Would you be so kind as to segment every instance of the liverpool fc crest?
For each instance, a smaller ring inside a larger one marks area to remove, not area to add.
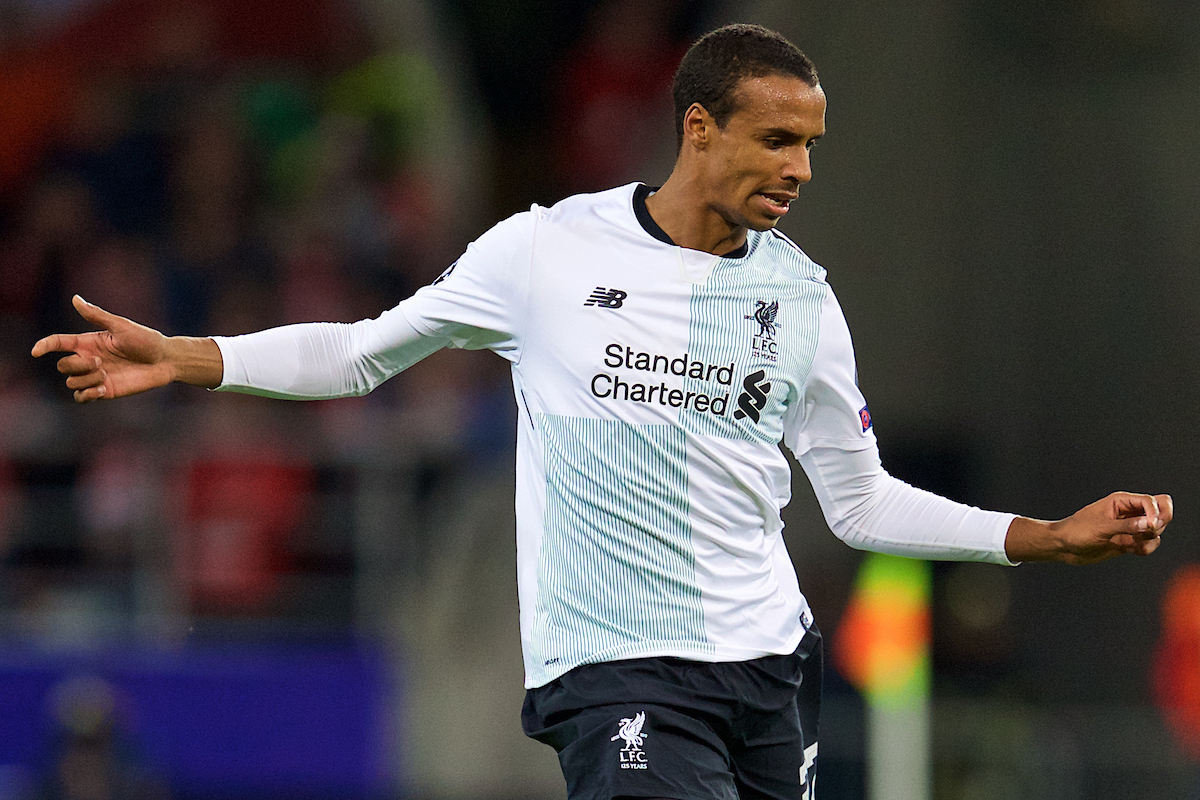
[[[776,341],[776,335],[778,327],[777,318],[779,307],[778,300],[767,301],[757,300],[755,309],[753,313],[743,318],[757,322],[758,330],[752,337],[752,352],[754,356],[773,362],[777,360],[778,354],[778,345]]]

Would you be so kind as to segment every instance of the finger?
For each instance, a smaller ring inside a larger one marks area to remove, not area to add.
[[[72,303],[79,314],[87,321],[105,330],[111,330],[114,323],[118,323],[124,319],[84,300],[80,295],[76,294],[72,299]]]
[[[1123,534],[1131,537],[1135,541],[1143,541],[1158,536],[1157,529],[1151,526],[1150,518],[1146,516],[1137,516],[1114,520],[1113,525],[1113,535],[1109,537],[1110,541],[1115,541],[1117,537]]]
[[[53,352],[72,352],[76,349],[78,336],[71,334],[54,334],[41,339],[32,347],[31,356],[38,357]]]
[[[1171,496],[1167,494],[1155,495],[1159,510],[1159,517],[1163,527],[1173,519],[1173,500]]]
[[[1145,527],[1149,527],[1157,524],[1159,511],[1156,499],[1152,495],[1120,492],[1111,496],[1116,519],[1136,518],[1145,520]]]
[[[1145,556],[1149,555],[1155,551],[1160,545],[1162,540],[1158,537],[1153,538],[1137,543],[1133,551],[1136,555]]]
[[[96,387],[80,390],[74,392],[74,398],[77,403],[86,403],[105,398],[107,390],[104,384]]]
[[[74,355],[66,356],[59,360],[57,364],[57,368],[59,372],[65,375],[81,375],[95,371],[101,366],[101,359],[96,356],[86,357],[88,356]]]
[[[104,371],[94,371],[84,375],[73,376],[67,379],[66,384],[67,388],[74,390],[81,390],[103,385],[108,377]]]

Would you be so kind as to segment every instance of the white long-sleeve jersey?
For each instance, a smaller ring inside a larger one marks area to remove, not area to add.
[[[882,470],[865,400],[858,389],[850,334],[824,271],[778,231],[750,232],[745,249],[724,257],[674,246],[645,210],[646,187],[635,184],[515,215],[482,235],[442,277],[378,318],[349,325],[312,323],[217,340],[225,362],[222,389],[289,398],[323,398],[362,394],[440,347],[490,348],[510,361],[518,409],[516,498],[519,601],[527,687],[541,686],[579,664],[646,656],[672,656],[705,661],[741,660],[793,651],[812,619],[782,537],[781,509],[790,499],[790,469],[778,444],[785,441],[803,465],[833,532],[855,547],[915,557],[1008,563],[1003,542],[1012,517],[951,502],[898,481]]]

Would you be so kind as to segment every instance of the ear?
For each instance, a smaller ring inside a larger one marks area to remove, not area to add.
[[[705,149],[710,141],[716,128],[716,121],[703,106],[698,103],[694,103],[686,110],[683,122],[683,136],[684,144],[689,144],[697,149]]]

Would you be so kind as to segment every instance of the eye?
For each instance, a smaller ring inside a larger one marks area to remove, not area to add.
[[[768,149],[775,150],[781,149],[786,146],[784,141],[780,138],[776,137],[769,137],[764,141]]]
[[[806,149],[811,151],[818,144],[818,140],[814,138],[807,141],[805,145]]]

